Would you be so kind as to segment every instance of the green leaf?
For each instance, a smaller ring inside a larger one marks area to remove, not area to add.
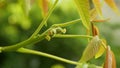
[[[74,68],[88,68],[88,64],[84,63],[80,65],[78,65]]]
[[[101,44],[99,50],[95,56],[95,60],[96,59],[103,55],[103,54],[105,50],[105,49]]]
[[[96,10],[101,18],[103,18],[101,7],[100,0],[92,0]]]
[[[82,56],[80,60],[80,62],[85,62],[89,60],[95,56],[99,49],[99,46],[101,42],[100,41],[99,37],[97,36],[95,36],[88,44],[84,51]]]
[[[100,58],[98,57],[102,56],[105,51],[105,47],[102,45],[104,44],[100,44],[99,51],[96,53],[95,58]],[[104,42],[106,46],[106,41],[106,40],[103,39],[102,42]]]
[[[19,0],[19,4],[20,4],[25,14],[28,15],[31,8],[31,0]]]
[[[97,12],[95,8],[94,7],[91,11],[90,9],[90,21],[91,21],[95,20],[97,16]]]
[[[88,29],[90,29],[90,15],[89,6],[90,8],[89,4],[89,0],[74,0],[75,3],[78,9],[78,11],[80,15],[80,17],[84,26]]]
[[[56,64],[52,66],[50,67],[52,68],[66,68],[61,64]]]

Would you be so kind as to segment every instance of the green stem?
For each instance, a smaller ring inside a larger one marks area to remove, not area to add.
[[[2,51],[15,51],[20,48],[26,46],[30,44],[33,44],[43,40],[43,38],[44,40],[46,36],[48,32],[48,31],[52,29],[52,27],[50,28],[40,35],[37,36],[33,38],[29,39],[17,44],[9,46],[3,47],[2,46]],[[92,36],[84,35],[61,35],[57,34],[52,37],[57,38],[92,38]]]
[[[15,51],[20,48],[26,46],[30,44],[32,44],[42,41],[44,38],[45,40],[45,38],[50,30],[52,30],[54,27],[59,26],[66,26],[74,23],[80,21],[79,19],[77,20],[76,20],[64,23],[60,24],[56,24],[52,26],[47,30],[40,35],[33,37],[35,38],[30,38],[24,41],[17,44],[3,47],[2,48],[1,50],[4,51]]]
[[[58,0],[56,0],[52,7],[51,6],[50,10],[46,16],[41,23],[36,30],[32,35],[30,38],[31,38],[38,34],[39,32],[46,23],[46,22],[51,14],[52,14],[53,11],[56,6],[56,5],[58,2]]]
[[[48,31],[52,29],[52,27],[50,28],[44,32],[40,35],[35,36],[34,38],[30,38],[24,41],[17,44],[3,47],[2,48],[1,50],[6,52],[11,51],[15,51],[22,47],[26,46],[30,44],[34,44],[43,40],[44,38],[45,40],[45,38],[48,33]]]
[[[75,65],[79,65],[80,63],[66,59],[56,56],[42,52],[28,49],[25,48],[21,48],[16,51],[22,53],[33,54],[38,55],[50,58],[61,61],[67,63]]]
[[[63,27],[73,24],[74,24],[81,21],[81,19],[76,19],[78,20],[75,20],[67,22],[60,24],[55,24],[52,26],[56,26]]]
[[[94,38],[92,36],[86,35],[63,35],[57,34],[52,37],[59,38]]]
[[[40,35],[42,36],[31,38],[32,39],[28,39],[24,41],[17,44],[3,47],[2,48],[1,50],[7,52],[11,51],[15,51],[20,48],[26,46],[30,44],[33,44],[43,40],[45,37],[45,35]]]
[[[80,67],[83,63],[73,61],[63,58],[53,55],[42,52],[28,49],[24,48],[20,48],[16,51],[20,53],[32,54],[46,57],[60,61],[70,64],[71,64],[79,66],[80,64]],[[103,68],[101,66],[97,66],[92,64],[89,64],[85,63],[89,66],[87,67],[91,67],[91,66],[95,68]]]

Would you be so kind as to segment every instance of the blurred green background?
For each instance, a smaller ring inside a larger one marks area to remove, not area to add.
[[[43,17],[41,13],[42,12],[38,4],[38,1],[36,0],[31,0],[31,3],[26,2],[24,2],[29,0],[27,0],[0,0],[0,46],[6,46],[18,43],[19,42],[23,41],[30,37],[31,34],[33,33],[40,23],[42,21]],[[66,64],[66,63],[55,60],[48,58],[40,56],[27,54],[23,54],[14,52],[9,52],[7,53],[1,53],[0,56],[0,68],[74,68],[75,66],[70,64]],[[72,60],[77,61],[79,60],[85,47],[87,44],[87,39],[82,38],[72,39],[61,39],[55,38],[50,41],[44,40],[36,44],[33,45],[35,46],[29,46],[29,44],[26,48],[34,49],[40,51],[48,53],[65,58]],[[120,67],[120,44],[119,40],[120,41],[120,19],[119,21],[120,17],[117,17],[115,19],[117,18],[117,21],[112,19],[111,17],[111,20],[111,21],[104,23],[100,23],[96,24],[100,30],[100,34],[101,38],[105,38],[107,41],[108,45],[112,46],[111,47],[111,48],[115,54],[116,59],[117,63],[117,67]],[[44,27],[41,32],[45,31],[48,28],[53,24],[56,23],[62,23],[74,20],[79,18],[78,11],[77,13],[76,7],[73,1],[71,0],[61,0],[56,8],[50,17],[48,21],[47,27]],[[77,23],[66,27],[67,31],[67,34],[86,34],[85,29],[81,23]],[[104,54],[103,56],[97,59],[93,59],[89,62],[97,65],[102,65],[104,61],[105,57]],[[103,9],[104,11],[103,12],[108,19],[110,17],[104,12],[110,10],[105,8]],[[118,0],[117,1],[119,1],[116,3],[120,3],[120,1]],[[115,15],[115,13],[112,14]],[[112,18],[112,15],[110,15],[111,16]]]

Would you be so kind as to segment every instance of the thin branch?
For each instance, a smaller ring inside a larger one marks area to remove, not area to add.
[[[56,34],[52,37],[59,38],[94,38],[92,36],[86,35],[64,35]]]
[[[63,58],[53,55],[39,51],[29,49],[23,48],[21,48],[16,51],[20,53],[32,54],[46,57],[60,61],[70,64],[77,65],[77,66],[80,65],[80,67],[83,63],[78,62],[70,60]],[[89,64],[85,63],[89,66],[87,67],[92,67],[90,66],[97,68],[101,68],[103,67],[99,66],[93,64]]]
[[[37,38],[28,39],[24,41],[13,45],[2,47],[2,49],[1,50],[6,52],[15,51],[20,48],[28,45],[31,44],[37,43],[39,41],[43,40],[45,36],[39,36],[39,38],[35,37]]]
[[[76,22],[82,21],[79,19],[76,20],[72,21],[60,24],[53,24],[53,26],[52,26],[47,30],[40,35],[33,37],[35,38],[30,38],[24,41],[13,45],[2,47],[2,49],[0,50],[5,51],[15,51],[20,48],[26,46],[30,44],[32,44],[42,41],[44,38],[45,40],[45,38],[48,34],[49,31],[53,29],[55,28],[53,27],[60,26],[64,27],[68,25],[73,24]]]
[[[22,53],[33,54],[38,55],[50,58],[61,61],[67,63],[75,65],[79,65],[80,63],[73,61],[63,58],[53,55],[42,52],[28,49],[24,48],[21,48],[16,51]]]
[[[52,7],[50,9],[48,13],[41,23],[36,30],[32,35],[30,38],[32,38],[39,33],[39,32],[46,23],[46,21],[47,21],[49,17],[52,13],[57,4],[59,0],[56,0]]]
[[[59,24],[53,24],[53,26],[57,26],[62,27],[68,26],[72,24],[74,24],[78,22],[81,22],[81,19],[76,19],[78,20],[75,20],[63,23]]]

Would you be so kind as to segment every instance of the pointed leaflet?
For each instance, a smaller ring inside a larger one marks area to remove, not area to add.
[[[37,0],[39,1],[39,5],[42,11],[42,16],[45,17],[47,15],[48,11],[48,2],[49,4],[48,0]],[[44,25],[47,26],[47,24]]]
[[[96,10],[101,18],[103,18],[102,13],[101,7],[100,0],[92,0]]]
[[[104,68],[116,68],[116,61],[113,53],[110,48],[110,46],[108,46],[106,50],[106,58],[104,66]]]
[[[78,9],[78,11],[80,15],[80,17],[84,26],[88,29],[90,29],[90,17],[89,6],[90,8],[89,4],[89,0],[74,0],[76,5]]]
[[[118,14],[120,14],[120,13],[114,1],[115,0],[105,0],[106,3]]]
[[[100,58],[98,57],[102,56],[105,51],[105,48],[103,44],[102,45],[101,43],[98,51],[95,56],[95,58]],[[104,39],[100,40],[105,44],[106,47],[106,40]]]
[[[94,7],[91,11],[90,9],[90,21],[92,21],[96,19],[97,15],[96,9]]]
[[[98,36],[95,36],[88,44],[84,51],[82,56],[80,62],[85,62],[89,60],[95,56],[95,55],[98,51],[100,43],[100,40]]]
[[[39,0],[39,5],[42,11],[43,16],[47,16],[46,15],[48,11],[48,0]]]

